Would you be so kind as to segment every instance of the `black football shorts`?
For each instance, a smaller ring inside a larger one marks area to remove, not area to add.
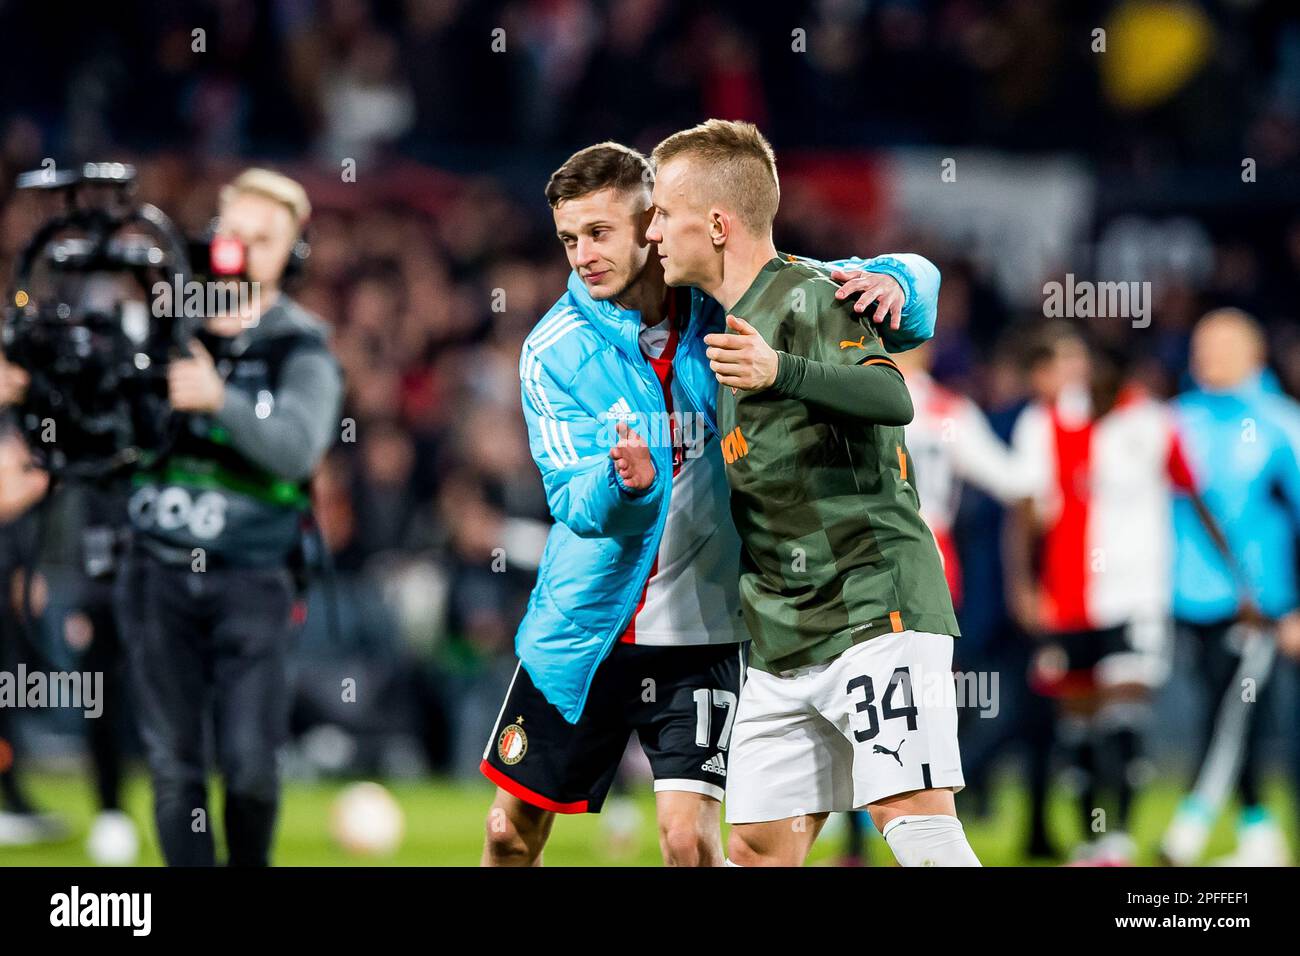
[[[656,791],[688,791],[722,800],[726,781],[726,756],[743,674],[744,645],[647,646],[618,642],[596,672],[581,718],[570,725],[536,687],[525,669],[518,667],[481,763],[481,771],[499,787],[534,806],[557,813],[598,813],[611,786],[632,732],[636,732],[653,771]]]
[[[1057,698],[1085,697],[1096,692],[1102,682],[1099,678],[1099,668],[1107,661],[1129,652],[1130,646],[1125,625],[1101,629],[1052,633],[1037,649],[1031,664],[1030,685],[1037,692],[1045,696]]]

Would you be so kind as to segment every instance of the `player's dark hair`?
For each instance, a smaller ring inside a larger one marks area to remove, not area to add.
[[[1067,321],[1056,319],[1030,329],[1024,340],[1022,348],[1022,361],[1025,368],[1031,369],[1055,358],[1057,351],[1063,342],[1075,340],[1087,345],[1087,339],[1079,328]]]
[[[1091,378],[1091,389],[1095,416],[1099,416],[1114,407],[1132,370],[1132,353],[1111,345],[1093,342],[1090,348]]]
[[[554,208],[562,201],[574,199],[608,188],[624,191],[640,188],[649,189],[653,186],[653,172],[648,159],[635,149],[610,141],[589,146],[575,153],[553,173],[545,189],[545,195],[550,206]]]

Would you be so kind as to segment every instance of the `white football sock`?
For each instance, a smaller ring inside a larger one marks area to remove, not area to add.
[[[926,866],[977,867],[981,864],[968,843],[961,823],[955,816],[934,814],[930,815],[907,815],[894,818],[885,826],[882,834],[900,864],[905,867]]]

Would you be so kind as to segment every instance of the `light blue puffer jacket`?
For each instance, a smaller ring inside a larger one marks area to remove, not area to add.
[[[1196,388],[1177,397],[1172,403],[1189,461],[1205,503],[1222,528],[1238,568],[1259,609],[1268,617],[1279,617],[1295,609],[1300,600],[1295,559],[1297,530],[1300,526],[1300,406],[1284,394],[1271,372],[1264,372],[1230,391],[1210,392]],[[1241,596],[1236,578],[1214,544],[1187,496],[1178,494],[1174,501],[1174,530],[1178,544],[1174,564],[1174,615],[1182,621],[1212,623],[1238,615]]]

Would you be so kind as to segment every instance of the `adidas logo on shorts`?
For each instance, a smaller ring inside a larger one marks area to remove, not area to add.
[[[723,753],[719,752],[701,765],[701,770],[718,774],[722,776],[726,776],[726,767]]]

